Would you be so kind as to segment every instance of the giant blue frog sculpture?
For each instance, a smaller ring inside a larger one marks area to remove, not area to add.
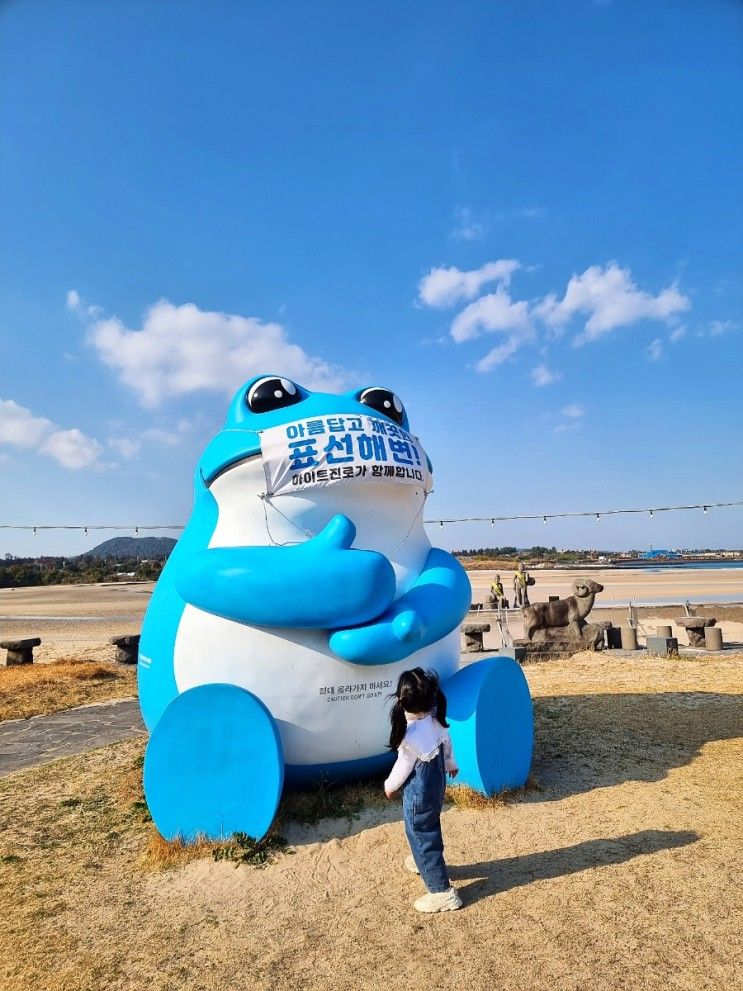
[[[460,668],[459,627],[472,599],[467,574],[449,553],[429,545],[421,513],[431,484],[431,466],[396,394],[378,386],[359,389],[340,395],[311,392],[281,375],[263,375],[249,381],[233,398],[225,425],[207,447],[196,469],[193,513],[156,586],[143,623],[139,661],[139,701],[150,735],[144,763],[145,795],[156,826],[165,838],[224,837],[240,831],[261,838],[271,826],[285,781],[301,786],[319,779],[342,780],[384,774],[394,758],[386,747],[389,697],[401,671],[418,666],[438,671],[449,704],[448,715],[462,782],[487,794],[525,782],[533,748],[531,701],[520,667],[510,658],[491,658]],[[283,443],[287,457],[278,467],[283,480],[272,489],[271,473]]]

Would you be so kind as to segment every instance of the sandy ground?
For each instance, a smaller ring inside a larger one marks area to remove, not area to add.
[[[633,600],[640,605],[681,604],[688,598],[693,602],[743,602],[743,569],[719,567],[706,569],[672,568],[654,571],[644,568],[575,570],[533,569],[529,572],[536,583],[529,591],[531,601],[546,601],[549,595],[569,595],[572,582],[578,577],[587,575],[605,586],[598,600],[605,606],[624,605]],[[484,600],[494,575],[495,571],[474,571],[470,573],[475,602]],[[513,572],[500,572],[506,594],[512,599]]]
[[[128,583],[74,586],[55,586],[0,590],[0,639],[39,635],[43,642],[33,655],[41,663],[72,656],[88,660],[111,661],[115,651],[106,643],[111,636],[138,632],[152,592],[153,583]],[[743,569],[721,568],[704,570],[672,569],[661,572],[648,572],[642,569],[610,570],[592,570],[589,575],[606,586],[597,600],[592,617],[599,620],[610,619],[618,625],[626,619],[626,603],[633,599],[642,604],[681,604],[688,598],[694,603],[716,602],[743,603]],[[546,601],[549,595],[568,595],[574,578],[587,572],[573,571],[535,570],[536,585],[530,591],[531,602]],[[474,602],[484,601],[495,572],[470,571]],[[737,623],[731,616],[720,622],[726,642],[743,643],[743,607]],[[644,610],[645,624],[652,634],[657,622],[668,622],[662,611],[653,615]],[[522,636],[520,613],[514,611],[508,616],[513,637]],[[500,639],[494,629],[486,639],[486,646],[493,649],[500,645]],[[674,630],[682,644],[688,643],[684,631]],[[509,593],[511,573],[502,576]]]
[[[70,657],[87,660],[114,661],[115,649],[106,642],[113,636],[139,633],[154,584],[141,583],[49,586],[0,590],[0,639],[40,636],[43,644],[34,651],[35,662],[43,663]]]
[[[135,771],[140,744],[124,744],[9,777],[0,786],[0,985],[6,991],[192,991],[243,988],[320,991],[460,987],[486,991],[726,991],[741,987],[741,799],[743,743],[741,653],[687,660],[628,659],[586,653],[571,660],[534,664],[525,669],[534,695],[537,731],[535,770],[541,788],[483,810],[446,808],[444,828],[451,873],[466,905],[462,912],[422,918],[410,909],[421,882],[400,868],[406,849],[397,802],[365,808],[357,821],[325,820],[315,827],[289,825],[285,834],[295,849],[262,870],[203,860],[159,874],[143,868],[142,858],[152,826],[143,822],[125,789]]]

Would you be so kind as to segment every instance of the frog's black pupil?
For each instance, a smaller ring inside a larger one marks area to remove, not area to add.
[[[388,390],[380,388],[371,388],[364,390],[359,397],[360,402],[379,412],[399,425],[402,425],[404,420],[404,410],[401,403],[397,400],[397,404],[402,408],[398,409],[396,405],[394,394]]]
[[[249,390],[246,396],[246,401],[251,412],[259,414],[290,406],[301,401],[302,397],[300,390],[295,386],[293,394],[289,392],[280,379],[274,378],[269,378],[254,384]]]

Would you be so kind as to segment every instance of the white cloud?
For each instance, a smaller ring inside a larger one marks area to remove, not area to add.
[[[528,305],[525,301],[513,302],[507,292],[500,287],[496,292],[485,295],[471,303],[453,319],[450,330],[452,338],[458,343],[478,337],[483,330],[488,332],[507,331],[517,331],[523,339],[529,339],[533,334]]]
[[[43,442],[39,450],[55,459],[62,466],[71,469],[78,469],[90,466],[99,458],[102,450],[101,446],[96,440],[85,435],[77,427],[66,430],[57,430],[50,434]]]
[[[553,427],[553,432],[557,434],[575,430],[580,427],[582,418],[585,414],[584,408],[576,403],[571,403],[561,408],[560,413],[564,419]]]
[[[447,308],[461,301],[474,299],[485,285],[492,282],[499,283],[503,286],[508,286],[513,273],[520,268],[520,262],[510,259],[502,259],[487,263],[477,270],[463,271],[455,267],[445,268],[432,268],[430,272],[419,281],[418,290],[420,303],[426,306],[438,308]]]
[[[76,428],[64,430],[58,428],[47,418],[34,416],[31,411],[11,400],[0,400],[0,442],[18,447],[34,449],[41,453],[51,457],[64,467],[74,469],[88,467],[98,460],[102,449],[99,443]]]
[[[171,447],[178,446],[190,428],[188,421],[182,420],[177,425],[175,429],[151,428],[146,430],[138,437],[116,436],[110,437],[107,442],[109,446],[115,450],[124,458],[131,459],[138,456],[144,443],[150,443],[161,446],[163,445]],[[119,428],[121,424],[111,424]]]
[[[655,338],[646,349],[647,361],[656,362],[662,359],[665,353],[663,346],[663,342],[661,338]]]
[[[709,336],[714,337],[720,336],[734,329],[736,324],[731,320],[720,321],[722,320],[712,320],[709,325]]]
[[[686,327],[682,325],[682,326],[677,327],[670,333],[668,338],[671,343],[676,343],[680,340],[686,335],[687,331]]]
[[[531,377],[533,384],[537,387],[545,387],[563,378],[562,373],[558,371],[549,369],[543,362],[531,369]]]
[[[503,343],[490,350],[485,356],[476,363],[475,367],[478,372],[487,372],[491,370],[504,362],[514,354],[521,346],[523,342],[522,339],[515,335],[510,337]]]
[[[596,340],[618,327],[627,326],[643,319],[665,321],[690,308],[690,300],[672,284],[654,296],[637,288],[628,269],[622,269],[615,262],[605,266],[591,266],[579,275],[573,275],[568,284],[563,299],[559,301],[555,294],[548,294],[533,312],[553,328],[562,326],[578,313],[589,315],[582,332],[573,341],[577,345]]]
[[[79,293],[74,289],[70,289],[66,295],[66,305],[68,309],[74,312],[78,312],[81,307],[81,299]]]
[[[117,372],[121,381],[135,391],[145,407],[156,407],[165,399],[199,391],[212,391],[230,394],[246,379],[255,374],[272,371],[289,377],[310,388],[341,388],[348,379],[345,371],[307,354],[302,347],[289,341],[285,329],[279,323],[264,323],[258,318],[202,310],[194,304],[176,306],[163,299],[146,312],[142,329],[131,330],[116,318],[98,321],[89,330],[89,340],[102,361]]]
[[[108,439],[108,445],[119,453],[123,457],[127,459],[131,459],[137,456],[141,448],[141,441],[137,439],[124,437],[114,437]]]
[[[485,234],[487,230],[487,224],[483,221],[475,218],[471,209],[466,207],[460,207],[455,210],[454,216],[456,225],[449,236],[454,240],[459,240],[467,242],[472,242],[481,239]]]
[[[45,435],[52,427],[51,421],[45,418],[34,416],[31,411],[11,400],[0,400],[0,442],[20,447],[37,447]]]

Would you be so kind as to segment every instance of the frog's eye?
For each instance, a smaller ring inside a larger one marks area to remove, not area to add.
[[[399,398],[392,391],[379,387],[371,387],[362,391],[358,398],[359,402],[390,418],[399,425],[403,424],[405,415],[404,408]]]
[[[300,389],[288,379],[275,377],[265,377],[255,382],[248,391],[246,398],[247,405],[251,412],[259,414],[272,411],[298,403],[303,399]]]

